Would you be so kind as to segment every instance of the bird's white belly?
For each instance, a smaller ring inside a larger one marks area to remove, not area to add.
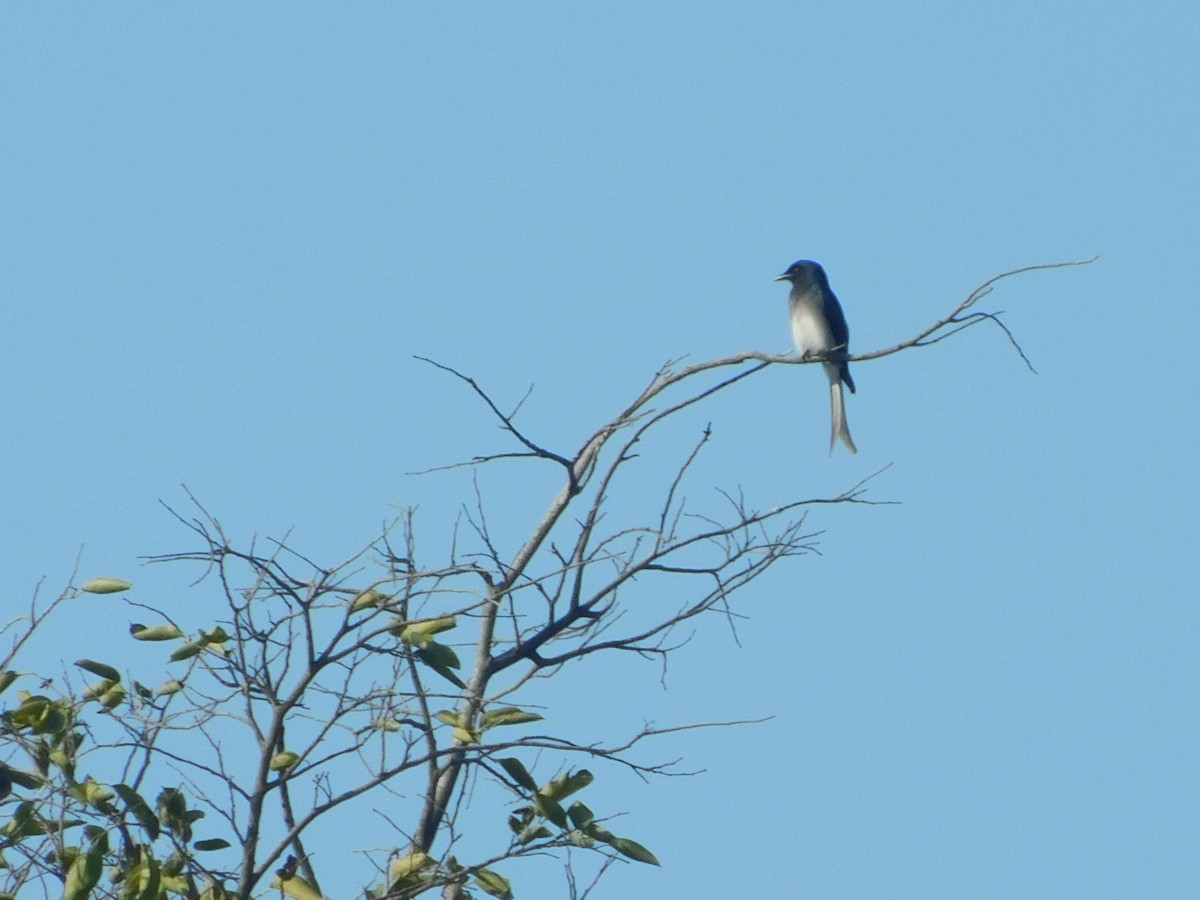
[[[807,304],[798,304],[792,309],[791,324],[793,340],[798,351],[802,353],[819,353],[829,350],[834,344],[825,317],[817,315]]]

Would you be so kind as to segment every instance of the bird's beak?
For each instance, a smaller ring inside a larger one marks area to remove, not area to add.
[[[783,281],[788,280],[787,272],[778,276],[773,279],[775,281]]]

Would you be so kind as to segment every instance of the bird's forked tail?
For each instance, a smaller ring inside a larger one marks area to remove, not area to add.
[[[840,378],[830,382],[832,427],[830,450],[831,455],[839,437],[850,451],[857,454],[857,449],[851,436],[846,418],[843,386]]]

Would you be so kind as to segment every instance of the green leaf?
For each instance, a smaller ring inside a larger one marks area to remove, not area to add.
[[[47,764],[52,763],[60,769],[69,779],[74,780],[75,772],[75,760],[61,749],[49,750],[46,756]],[[41,763],[40,752],[38,762]]]
[[[113,686],[119,683],[115,680],[105,680],[87,686],[82,693],[83,698],[89,700],[97,700],[110,690]]]
[[[538,793],[534,798],[535,808],[538,814],[547,819],[560,828],[567,829],[567,816],[561,805],[556,800]]]
[[[456,743],[461,744],[472,744],[480,742],[481,736],[479,732],[457,726],[453,731],[453,738]]]
[[[7,772],[13,783],[22,787],[28,790],[41,790],[45,785],[47,781],[38,775],[9,767]]]
[[[176,875],[168,875],[164,872],[161,878],[161,889],[169,894],[176,894],[182,896],[187,896],[191,893],[192,883],[190,878],[186,876]],[[148,898],[148,900],[153,900],[153,898]]]
[[[586,829],[586,833],[590,836],[607,844],[612,845],[618,838],[613,834],[594,822]]]
[[[147,848],[141,847],[139,854],[139,860],[126,874],[124,888],[121,895],[122,900],[157,900],[160,894],[161,878],[161,873],[158,861],[152,856]]]
[[[452,670],[459,668],[460,664],[457,656],[451,648],[431,640],[426,647],[414,651],[415,657],[421,662],[461,689],[465,689],[466,685]]]
[[[394,859],[389,863],[388,872],[389,886],[393,889],[416,886],[422,882],[421,872],[430,862],[429,856],[422,851],[416,851],[410,854]]]
[[[200,631],[199,639],[202,649],[223,657],[227,656],[229,650],[223,645],[231,639],[228,633],[221,627],[219,626],[211,632]]]
[[[486,868],[480,868],[473,873],[474,880],[480,888],[490,895],[505,900],[512,900],[513,896],[510,882],[498,874]]]
[[[594,821],[595,817],[593,812],[583,803],[576,801],[568,808],[567,813],[573,825],[577,828],[586,830]]]
[[[64,884],[63,900],[86,900],[99,880],[102,870],[105,844],[97,843],[90,848],[89,853],[77,855],[69,867]]]
[[[92,824],[83,826],[83,831],[85,836],[93,847],[100,845],[102,848],[101,853],[107,853],[109,849],[108,832],[104,826]]]
[[[182,792],[176,788],[164,788],[160,792],[156,800],[157,813],[161,820],[166,820],[170,822],[182,821],[187,811],[186,800]]]
[[[114,667],[88,659],[76,660],[75,665],[110,682],[118,682],[121,678],[121,673]]]
[[[132,583],[120,579],[100,577],[92,579],[82,585],[81,590],[88,593],[103,594],[115,593],[125,591],[132,588]]]
[[[510,757],[497,760],[512,780],[520,786],[531,792],[537,792],[538,786],[522,763],[518,759]]]
[[[165,878],[177,876],[183,871],[187,861],[183,853],[177,849],[164,861],[162,862],[161,869],[162,876]]]
[[[44,695],[31,695],[23,691],[18,694],[22,699],[20,706],[8,714],[10,723],[17,729],[28,728],[35,734],[56,734],[64,730],[68,720],[61,707]]]
[[[109,805],[116,795],[113,790],[95,780],[89,776],[83,783],[72,788],[71,792],[79,799],[91,806],[103,812],[107,812],[111,809]]]
[[[199,900],[228,900],[229,895],[224,886],[217,882],[210,881],[207,887],[199,896]]]
[[[539,789],[539,793],[555,800],[561,800],[591,784],[594,780],[594,776],[587,769],[582,769],[575,773],[568,772]]]
[[[458,656],[451,647],[430,640],[428,645],[415,651],[417,656],[430,665],[438,665],[457,670],[461,665]]]
[[[592,849],[595,845],[595,839],[586,833],[578,830],[573,830],[568,835],[570,843],[575,846],[586,849]]]
[[[182,661],[198,655],[204,647],[204,643],[194,642],[190,642],[172,652],[169,658],[172,662]]]
[[[278,889],[286,896],[298,900],[323,900],[322,895],[310,884],[302,878],[296,875],[282,876],[276,875],[271,882],[271,887]]]
[[[414,647],[424,648],[430,645],[432,636],[456,628],[456,617],[449,616],[434,619],[403,623],[399,631],[399,637],[406,643]],[[401,622],[392,628],[394,633]]]
[[[0,693],[7,689],[21,674],[12,670],[8,670],[1,674],[0,675]]]
[[[657,859],[648,849],[634,841],[626,838],[615,838],[610,844],[620,853],[633,860],[657,866],[661,865]]]
[[[123,686],[119,684],[114,684],[99,698],[99,702],[107,709],[111,711],[121,704],[127,698],[127,692]]]
[[[232,846],[230,842],[224,839],[214,838],[194,842],[192,846],[196,851],[213,851],[227,848]]]
[[[388,595],[375,589],[369,589],[356,596],[351,603],[350,608],[350,613],[355,613],[366,609],[380,606],[387,602],[390,598]]]
[[[178,680],[170,680],[155,688],[155,694],[160,697],[170,696],[182,690],[184,686],[183,682]]]
[[[528,712],[514,707],[506,707],[488,711],[482,716],[480,727],[482,731],[499,726],[521,724],[543,720],[540,714]]]
[[[35,774],[12,768],[0,762],[0,776],[8,782],[8,790],[0,794],[0,800],[11,791],[12,785],[16,785],[29,790],[39,790],[45,786],[46,780]]]
[[[141,641],[165,641],[179,638],[184,635],[179,628],[173,625],[146,626],[139,624],[130,625],[130,633],[134,639]]]
[[[462,713],[457,711],[445,710],[440,710],[434,716],[437,720],[454,727],[458,727],[462,724],[463,718]]]
[[[543,825],[537,825],[526,828],[514,838],[519,844],[523,846],[539,839],[552,837],[552,833]]]
[[[17,806],[12,817],[0,831],[3,836],[10,838],[18,838],[43,833],[33,817],[34,805],[31,801],[24,801]]]
[[[286,770],[294,766],[300,759],[300,755],[288,749],[274,755],[269,762],[269,769],[273,771],[281,771]]]
[[[127,784],[115,784],[112,788],[124,803],[128,812],[132,814],[146,833],[152,842],[160,836],[160,827],[159,820],[143,797]]]
[[[78,827],[86,824],[83,820],[77,819],[55,819],[51,820],[41,820],[41,830],[37,833],[44,833],[51,834],[64,832],[69,829]]]

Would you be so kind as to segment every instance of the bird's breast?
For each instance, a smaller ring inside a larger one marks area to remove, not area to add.
[[[790,300],[791,325],[793,340],[798,351],[802,354],[806,352],[817,353],[825,352],[833,347],[833,341],[828,322],[823,310],[811,293],[798,298],[793,296]]]

